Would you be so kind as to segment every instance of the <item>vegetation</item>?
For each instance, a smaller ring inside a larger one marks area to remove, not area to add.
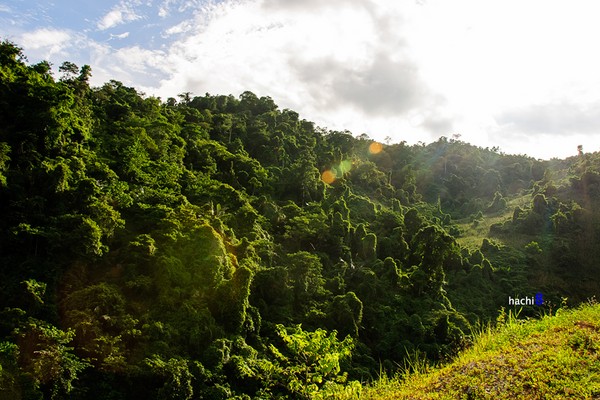
[[[91,67],[64,62],[56,79],[48,62],[29,65],[18,46],[3,41],[0,54],[0,398],[23,399],[57,398],[167,398],[172,399],[327,398],[359,395],[362,385],[384,373],[395,374],[422,359],[424,364],[446,362],[469,344],[473,328],[495,320],[509,298],[543,293],[545,305],[523,308],[522,317],[554,312],[565,297],[574,305],[598,294],[600,253],[596,245],[600,227],[600,154],[583,154],[564,160],[539,161],[523,155],[509,155],[443,137],[430,145],[380,144],[363,135],[320,129],[291,110],[280,110],[271,99],[244,92],[239,97],[185,94],[165,100],[146,96],[116,81],[90,88]]]
[[[575,310],[564,310],[555,316],[546,316],[539,320],[524,321],[508,317],[496,330],[488,326],[479,332],[472,347],[449,365],[429,371],[425,368],[410,375],[401,383],[396,380],[383,379],[364,391],[362,398],[367,399],[562,399],[595,399],[600,393],[600,363],[598,349],[600,341],[600,307],[594,304]]]

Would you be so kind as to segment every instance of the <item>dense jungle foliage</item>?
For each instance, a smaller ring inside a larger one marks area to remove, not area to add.
[[[67,398],[71,399],[314,398],[360,393],[361,385],[382,373],[400,371],[412,356],[443,362],[468,344],[472,326],[495,319],[509,297],[544,293],[545,306],[523,308],[523,316],[554,308],[565,298],[574,305],[598,293],[600,285],[600,211],[600,153],[584,154],[563,160],[544,161],[468,145],[456,135],[427,145],[381,144],[364,135],[320,129],[291,110],[280,110],[271,98],[244,92],[239,97],[184,94],[162,101],[112,80],[101,87],[90,87],[91,67],[64,62],[56,79],[48,62],[29,65],[19,47],[3,41],[0,52],[0,399]]]

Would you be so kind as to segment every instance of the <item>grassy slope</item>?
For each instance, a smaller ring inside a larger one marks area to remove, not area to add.
[[[496,223],[504,222],[506,220],[512,219],[514,210],[517,206],[524,207],[530,204],[531,200],[531,196],[527,194],[515,197],[508,200],[507,208],[501,212],[489,214],[485,214],[483,220],[476,224],[472,223],[469,218],[462,220],[456,222],[463,233],[457,238],[457,242],[462,246],[472,250],[479,249],[484,238],[489,237],[490,226]],[[514,245],[518,243],[504,243],[502,244]],[[522,238],[513,238],[517,241]]]
[[[486,329],[481,332],[472,347],[465,351],[450,364],[421,373],[413,373],[402,382],[391,379],[383,379],[371,387],[365,389],[361,398],[368,399],[600,399],[600,305],[587,305],[575,310],[559,310],[556,316],[527,321],[510,320],[497,331]]]

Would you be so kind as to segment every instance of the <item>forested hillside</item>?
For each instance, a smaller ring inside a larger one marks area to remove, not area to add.
[[[522,316],[550,312],[565,300],[573,305],[598,294],[600,275],[600,211],[600,153],[584,154],[564,160],[543,161],[472,146],[453,136],[427,145],[381,144],[364,135],[320,129],[291,110],[278,108],[272,99],[245,92],[238,96],[183,94],[165,101],[145,95],[114,80],[95,88],[88,84],[93,69],[64,62],[56,78],[47,62],[29,65],[19,47],[3,41],[0,52],[0,399],[68,398],[75,399],[307,398],[360,393],[360,383],[376,378],[381,371],[398,372],[412,356],[443,362],[468,344],[472,326],[495,319],[509,297],[544,293],[545,306],[523,308]]]

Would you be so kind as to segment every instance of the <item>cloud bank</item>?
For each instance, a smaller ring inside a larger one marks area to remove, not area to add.
[[[585,0],[567,6],[563,2],[534,0],[526,3],[509,0],[500,3],[476,2],[470,0],[397,2],[381,0],[119,0],[89,19],[93,29],[83,32],[55,26],[42,26],[17,34],[15,40],[24,46],[27,53],[41,56],[58,65],[66,59],[93,67],[92,83],[98,85],[115,78],[152,96],[174,97],[183,92],[238,95],[247,90],[273,98],[280,107],[293,109],[323,127],[367,134],[380,141],[389,135],[394,141],[427,142],[460,132],[462,139],[486,147],[499,146],[505,152],[521,152],[525,148],[537,157],[569,156],[578,143],[590,151],[600,149],[600,117],[598,96],[600,59],[594,50],[600,27],[595,20],[596,3]]]

